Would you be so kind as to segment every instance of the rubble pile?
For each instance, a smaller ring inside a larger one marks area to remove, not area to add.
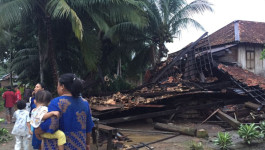
[[[159,119],[167,123],[180,118],[189,119],[193,121],[220,123],[235,129],[237,129],[241,123],[247,123],[258,122],[265,119],[265,91],[265,78],[257,75],[251,72],[235,66],[229,66],[213,61],[212,55],[209,43],[203,43],[204,46],[198,48],[196,46],[205,35],[204,35],[196,41],[190,44],[190,46],[171,55],[166,61],[160,63],[153,69],[147,71],[144,78],[147,83],[129,92],[120,92],[107,96],[93,97],[87,98],[91,106],[93,116],[99,119],[99,123],[104,124],[112,124],[141,119]],[[173,128],[167,126],[164,128]],[[183,130],[181,128],[177,130]]]
[[[118,92],[114,94],[109,96],[95,97],[91,97],[87,100],[90,102],[91,107],[98,105],[113,106],[113,105],[120,106],[121,110],[126,110],[141,104],[149,104],[155,102],[155,101],[165,99],[173,96],[179,93],[182,93],[187,92],[195,88],[191,86],[190,87],[186,86],[181,83],[179,83],[180,79],[180,78],[173,77],[169,77],[169,79],[160,84],[156,85],[152,85],[146,86],[129,94],[123,93]]]

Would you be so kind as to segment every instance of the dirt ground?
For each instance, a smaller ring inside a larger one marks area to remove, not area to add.
[[[217,125],[211,124],[203,124],[203,125],[191,123],[183,123],[187,121],[178,121],[182,123],[176,123],[179,125],[187,127],[193,127],[197,129],[204,129],[208,131],[209,137],[208,139],[205,139],[188,136],[182,135],[177,136],[164,141],[149,145],[149,146],[155,150],[190,150],[190,146],[195,142],[202,142],[204,150],[218,150],[218,147],[213,144],[213,140],[217,138],[216,137],[218,132],[223,132],[226,130],[221,127]],[[153,128],[153,124],[150,120],[143,120],[116,125],[115,127],[122,129],[138,130],[138,132],[126,131],[120,131],[125,135],[127,135],[133,142],[126,142],[125,145],[137,145],[141,143],[139,142],[146,143],[153,142],[173,135],[157,133],[151,133],[158,131]],[[265,150],[265,141],[256,141],[251,146],[244,144],[243,140],[238,136],[237,131],[228,131],[232,136],[234,144],[231,148],[233,150]],[[139,150],[144,150],[149,148],[142,148]]]
[[[153,144],[148,146],[156,150],[189,150],[192,142],[202,142],[204,150],[216,150],[219,148],[214,145],[212,141],[216,138],[217,132],[225,130],[217,125],[209,124],[205,124],[201,125],[192,123],[177,123],[181,125],[188,127],[194,127],[198,129],[204,129],[208,131],[209,137],[208,139],[203,139],[189,136],[181,135],[175,137],[170,139]],[[161,133],[157,133],[153,128],[153,124],[151,120],[140,120],[132,122],[118,124],[113,127],[119,128],[121,132],[128,137],[132,141],[128,142],[125,142],[124,145],[127,146],[133,145],[137,145],[141,143],[147,143],[152,142],[168,137],[172,136],[172,134]],[[265,141],[258,141],[252,145],[248,145],[244,144],[242,138],[241,140],[235,131],[229,131],[231,134],[235,145],[230,148],[233,150],[265,150]],[[6,143],[2,143],[0,146],[0,150],[10,150],[14,149],[15,140],[14,138]],[[7,124],[1,123],[0,126],[6,128],[10,133],[14,124]],[[106,141],[104,145],[98,148],[100,150],[106,150]],[[97,150],[96,146],[92,144],[91,149],[93,150]],[[4,113],[0,111],[0,118],[4,118]],[[144,150],[149,148],[140,148],[140,150]],[[30,150],[34,150],[31,147]]]

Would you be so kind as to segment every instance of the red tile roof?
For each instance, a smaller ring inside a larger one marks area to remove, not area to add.
[[[246,21],[239,20],[231,23],[218,30],[210,35],[209,36],[209,41],[210,39],[211,46],[224,45],[224,44],[233,43],[237,41],[236,38],[236,34],[239,34],[239,41],[237,42],[244,43],[250,43],[261,44],[265,44],[265,24],[264,22],[260,22]],[[238,28],[234,27],[238,24]],[[235,33],[235,30],[239,30],[237,31]]]
[[[228,43],[231,43],[235,41],[234,26],[234,22],[231,23],[218,30],[210,35],[209,36],[210,44],[211,46],[220,45]]]
[[[264,90],[265,90],[265,78],[262,76],[257,75],[252,72],[249,71],[235,66],[228,66],[221,64],[219,64],[218,67],[218,69],[220,69],[226,72],[230,75],[236,80],[241,82],[249,86],[258,86]]]
[[[240,38],[240,42],[256,43],[260,44],[264,44],[265,42],[265,23],[263,22],[259,22],[243,21],[239,21]]]

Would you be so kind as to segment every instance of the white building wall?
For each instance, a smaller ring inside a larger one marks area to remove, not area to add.
[[[246,54],[245,47],[241,46],[238,46],[238,65],[242,67],[244,70],[246,67]]]
[[[263,60],[260,59],[261,55],[261,53],[263,49],[262,47],[255,47],[255,69],[254,73],[259,75],[263,75],[264,77],[265,73],[264,75],[264,69]]]
[[[240,67],[241,65],[243,69],[246,69],[250,71],[255,73],[256,74],[265,76],[265,65],[262,64],[265,64],[265,60],[262,60],[260,59],[261,53],[263,49],[262,47],[256,47],[258,46],[254,47],[244,46],[239,46],[238,49],[238,63]],[[253,69],[247,69],[246,66],[246,49],[249,50],[254,50],[255,52],[255,68]]]

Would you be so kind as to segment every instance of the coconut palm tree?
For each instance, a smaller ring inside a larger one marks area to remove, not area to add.
[[[72,26],[72,30],[77,38],[81,43],[81,47],[85,57],[84,58],[87,65],[91,68],[96,66],[100,53],[98,49],[92,49],[100,47],[100,42],[92,43],[92,46],[87,44],[91,39],[97,37],[95,31],[104,33],[106,38],[107,36],[111,38],[114,34],[116,32],[134,25],[135,26],[141,27],[148,21],[144,21],[142,16],[143,12],[140,9],[141,2],[133,0],[107,0],[103,1],[97,0],[90,1],[84,0],[75,1],[67,0],[0,0],[0,26],[4,26],[14,24],[22,21],[25,16],[29,16],[36,21],[38,30],[37,34],[38,38],[38,44],[40,65],[40,69],[43,68],[45,60],[49,56],[55,83],[58,77],[56,59],[54,47],[54,40],[52,30],[52,19],[68,19]],[[43,82],[43,73],[40,71],[40,78]],[[79,16],[83,19],[83,24]],[[93,59],[86,59],[91,58]]]
[[[57,82],[58,78],[55,56],[54,55],[53,43],[51,21],[51,14],[45,9],[50,0],[0,0],[0,27],[3,26],[13,25],[17,23],[22,22],[25,17],[29,16],[37,22],[38,32],[38,44],[39,48],[40,74],[40,79],[43,83],[43,67],[45,59],[44,56],[50,56],[51,60],[51,65],[53,69],[54,82]],[[72,24],[74,33],[80,40],[82,37],[82,27],[81,23],[76,14],[71,8],[68,16],[67,16]]]
[[[167,56],[168,51],[164,43],[173,42],[173,38],[178,38],[182,30],[186,28],[190,25],[200,29],[205,30],[203,28],[193,17],[194,14],[201,14],[206,11],[212,11],[211,4],[206,0],[195,0],[189,4],[184,0],[147,0],[147,4],[151,11],[149,14],[150,26],[149,31],[149,35],[152,40],[152,44],[151,46],[153,50],[154,60],[154,64],[160,62],[161,58]]]
[[[138,29],[138,30],[148,25],[148,21],[142,8],[145,4],[141,1],[129,0],[121,0],[117,1],[107,0],[103,2],[101,1],[84,1],[72,2],[65,0],[73,8],[80,8],[75,10],[82,21],[83,27],[83,38],[81,42],[81,49],[87,69],[91,71],[96,71],[101,70],[102,64],[106,65],[109,63],[104,63],[105,54],[103,51],[107,49],[103,46],[106,45],[106,41],[110,40],[112,45],[119,45],[121,38],[121,34],[128,30]],[[58,17],[62,16],[64,12],[67,8],[64,8],[64,3],[59,0],[55,0],[49,4],[49,10],[54,17]],[[119,55],[118,57],[114,57],[111,59],[119,59],[123,56]]]

